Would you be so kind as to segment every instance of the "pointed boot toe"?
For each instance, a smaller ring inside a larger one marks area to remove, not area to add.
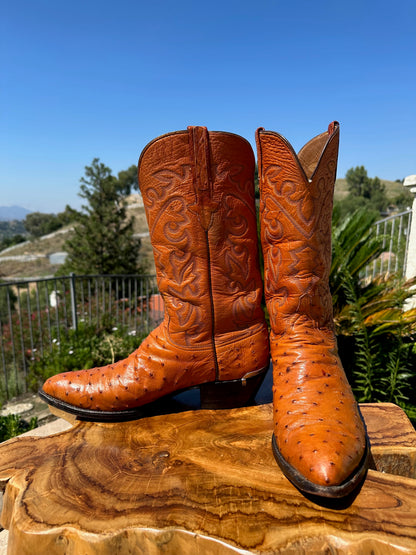
[[[275,435],[272,437],[272,448],[276,461],[287,478],[302,492],[321,497],[332,498],[341,498],[350,494],[363,482],[368,466],[368,447],[366,443],[354,450],[354,456],[350,452],[343,454],[337,454],[336,447],[326,446],[317,441],[314,449],[302,450],[298,444],[280,450]]]
[[[323,417],[319,401],[313,401],[299,405],[298,411],[290,410],[277,401],[274,406],[279,406],[283,416],[275,421],[275,429],[273,437],[272,446],[276,460],[283,471],[293,484],[301,490],[310,494],[326,497],[342,497],[347,495],[357,487],[364,477],[368,461],[368,453],[366,433],[354,401],[335,418]],[[306,408],[312,406],[314,410]]]
[[[45,401],[59,409],[71,413],[76,414],[77,407],[83,410],[97,410],[104,411],[111,405],[111,401],[109,402],[108,395],[103,397],[103,388],[101,372],[106,368],[77,371],[64,373],[53,376],[46,381],[39,393]]]
[[[110,420],[120,415],[133,416],[138,413],[140,404],[149,402],[148,389],[146,385],[146,374],[141,367],[137,350],[126,359],[117,363],[93,369],[67,372],[53,376],[46,381],[39,393],[42,398],[51,405],[63,411],[88,418],[95,415],[101,415],[103,420]]]
[[[65,397],[68,397],[70,392],[70,387],[69,383],[72,377],[70,372],[66,372],[51,377],[46,380],[42,387],[40,391],[41,396],[65,402]]]

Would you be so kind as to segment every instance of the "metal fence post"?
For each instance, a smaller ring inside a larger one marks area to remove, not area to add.
[[[408,255],[407,257],[405,275],[406,279],[410,279],[416,276],[416,175],[412,175],[405,178],[403,185],[408,188],[410,192],[414,195],[412,209],[412,220],[410,230],[408,248]]]
[[[411,217],[411,223],[408,244],[405,273],[405,277],[407,280],[416,277],[416,175],[410,175],[404,179],[403,185],[413,194],[413,201]],[[406,306],[408,310],[416,307],[416,290],[415,295],[407,301]]]
[[[74,330],[77,330],[78,326],[77,318],[76,301],[75,275],[72,271],[70,274],[70,291],[71,303],[72,321],[72,325]]]

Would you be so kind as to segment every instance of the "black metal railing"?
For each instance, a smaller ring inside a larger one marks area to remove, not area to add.
[[[26,391],[28,368],[35,352],[43,356],[60,343],[61,335],[70,329],[77,329],[81,322],[99,327],[105,323],[111,322],[114,327],[123,326],[131,333],[143,334],[154,328],[163,318],[163,302],[158,292],[155,275],[94,275],[82,276],[72,274],[68,276],[0,283],[0,400],[8,399]]]

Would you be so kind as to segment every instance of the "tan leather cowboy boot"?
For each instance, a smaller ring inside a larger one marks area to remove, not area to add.
[[[266,304],[270,315],[271,332],[270,341],[273,366],[273,383],[274,434],[272,445],[276,460],[287,477],[302,491],[325,497],[342,497],[351,492],[363,479],[367,466],[368,449],[364,425],[337,353],[329,279],[331,259],[331,222],[339,140],[339,124],[333,121],[326,133],[322,133],[305,145],[297,156],[285,137],[261,128],[256,133],[261,199],[260,206]]]
[[[165,319],[127,359],[102,368],[60,374],[46,381],[40,394],[49,404],[85,419],[101,421],[113,421],[138,418],[143,415],[143,407],[170,394],[198,386],[201,393],[201,406],[208,408],[242,406],[251,400],[260,385],[269,364],[268,332],[261,306],[262,282],[259,270],[254,192],[254,157],[250,144],[239,136],[222,132],[208,132],[205,127],[190,127],[185,131],[180,131],[159,137],[147,145],[140,157],[138,174],[154,252],[159,290],[164,299]]]

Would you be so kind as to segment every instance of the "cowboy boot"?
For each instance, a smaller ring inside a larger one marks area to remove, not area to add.
[[[333,320],[332,300],[329,288],[329,276],[331,260],[331,222],[339,140],[339,123],[333,122],[326,133],[320,134],[304,146],[297,156],[288,141],[280,135],[260,128],[256,132],[260,185],[261,240],[264,258],[265,297],[271,324],[270,344],[273,367],[273,395],[274,429],[272,444],[274,455],[282,470],[292,483],[304,492],[325,497],[342,497],[351,492],[363,479],[367,466],[368,449],[365,428],[338,355]]]
[[[151,403],[168,395],[194,387],[200,387],[202,408],[228,408],[247,404],[254,396],[267,370],[269,362],[268,332],[261,306],[262,282],[259,270],[254,192],[254,157],[250,144],[239,136],[222,132],[208,132],[205,127],[190,127],[186,130],[157,137],[144,148],[139,161],[138,175],[154,253],[159,291],[163,297],[165,310],[164,320],[127,359],[104,367],[56,375],[46,381],[39,395],[50,404],[85,419],[100,421],[114,421],[138,418],[144,414]]]

